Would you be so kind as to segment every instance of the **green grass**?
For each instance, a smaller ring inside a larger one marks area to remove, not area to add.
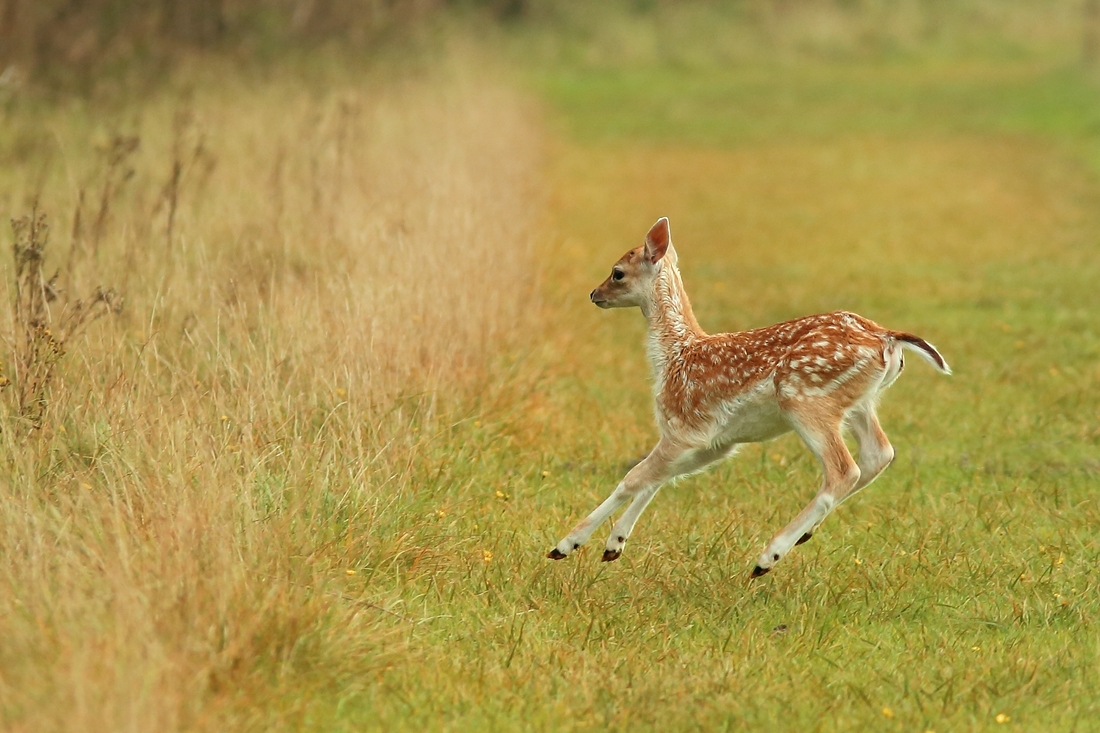
[[[1095,167],[1097,86],[1076,70],[1039,65],[945,65],[796,67],[768,72],[574,69],[538,79],[567,138],[554,157],[551,233],[544,254],[552,340],[521,443],[507,422],[485,426],[492,438],[468,482],[423,499],[421,512],[467,501],[463,514],[434,541],[444,557],[465,556],[462,566],[395,570],[375,587],[417,621],[407,624],[410,654],[344,709],[347,723],[388,729],[511,730],[1096,730],[1100,716],[1097,483],[1100,479],[1100,190]],[[588,549],[558,564],[541,554],[612,489],[629,463],[654,442],[640,315],[591,309],[584,295],[657,216],[669,213],[688,287],[705,329],[748,328],[840,306],[931,338],[957,370],[943,379],[916,361],[885,398],[881,414],[900,456],[881,480],[835,513],[816,536],[763,580],[749,583],[748,572],[761,546],[813,496],[819,469],[794,437],[747,449],[727,464],[665,488],[646,512],[620,563],[601,565],[602,531]],[[493,559],[476,567],[483,548]]]
[[[1030,61],[999,63],[974,61],[877,64],[826,63],[789,66],[768,65],[728,70],[709,68],[685,70],[664,66],[639,69],[555,70],[542,73],[539,84],[562,115],[569,136],[593,144],[642,140],[724,146],[744,146],[784,138],[817,139],[856,134],[894,135],[1015,134],[1081,138],[1095,144],[1100,138],[1100,100],[1097,83],[1074,64]]]

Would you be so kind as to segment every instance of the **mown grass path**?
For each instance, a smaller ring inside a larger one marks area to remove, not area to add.
[[[469,512],[449,530],[477,560],[403,574],[393,591],[429,620],[409,632],[410,647],[426,661],[395,666],[370,687],[367,718],[383,727],[524,730],[1092,730],[1100,719],[1099,542],[1100,510],[1100,182],[1091,163],[1095,88],[1071,72],[1023,68],[791,71],[767,79],[639,72],[632,78],[583,71],[542,80],[565,134],[551,152],[550,230],[542,253],[547,347],[531,358],[540,374],[518,413],[484,428],[495,435],[465,489],[449,496]],[[748,448],[728,463],[664,489],[647,511],[619,563],[598,563],[604,535],[563,563],[544,560],[545,549],[610,491],[627,466],[655,441],[639,313],[598,311],[585,295],[661,214],[670,217],[685,281],[704,329],[739,330],[841,307],[932,340],[956,371],[945,379],[915,360],[882,402],[881,417],[899,457],[879,482],[847,504],[768,578],[750,583],[747,572],[763,544],[816,490],[819,469],[795,437]]]

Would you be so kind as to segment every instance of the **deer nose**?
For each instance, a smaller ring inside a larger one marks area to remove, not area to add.
[[[590,294],[590,301],[595,302],[596,302],[596,289],[594,289]]]

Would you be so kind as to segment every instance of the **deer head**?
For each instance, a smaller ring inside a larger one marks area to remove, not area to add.
[[[662,217],[655,223],[646,236],[645,244],[629,251],[614,265],[610,276],[590,294],[591,302],[602,308],[639,307],[653,297],[655,280],[661,269],[661,261],[671,252],[670,261],[675,261],[675,252],[672,248],[668,218]]]

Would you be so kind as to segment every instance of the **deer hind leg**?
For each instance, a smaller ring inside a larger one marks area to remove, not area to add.
[[[663,482],[653,484],[638,493],[626,510],[613,527],[602,558],[606,562],[618,559],[639,518],[661,487]],[[684,451],[669,463],[667,470],[668,480],[675,477],[696,472],[707,466],[728,456],[736,449],[736,445],[724,445]]]
[[[858,465],[861,472],[860,479],[844,499],[863,489],[881,475],[894,460],[895,452],[880,424],[872,404],[856,406],[848,415],[848,425],[858,443],[859,449]]]
[[[587,517],[579,523],[546,556],[556,560],[563,559],[588,541],[597,528],[601,525],[620,507],[632,498],[635,504],[642,500],[634,516],[635,521],[660,486],[672,476],[669,472],[670,467],[682,453],[683,449],[676,449],[661,441],[648,456],[630,470],[610,496]],[[605,559],[616,559],[608,557],[605,551]]]
[[[771,540],[752,572],[754,578],[765,574],[789,553],[794,546],[804,540],[854,488],[861,479],[861,471],[845,445],[840,428],[840,418],[825,420],[801,420],[795,415],[795,429],[822,464],[824,471],[823,484],[813,500],[781,531]]]
[[[878,420],[873,404],[867,403],[855,407],[847,414],[847,424],[858,444],[859,450],[857,464],[860,470],[860,480],[843,496],[837,500],[838,505],[876,480],[894,460],[895,452]],[[795,544],[801,544],[809,540],[820,525],[820,521],[811,530],[802,536]]]

